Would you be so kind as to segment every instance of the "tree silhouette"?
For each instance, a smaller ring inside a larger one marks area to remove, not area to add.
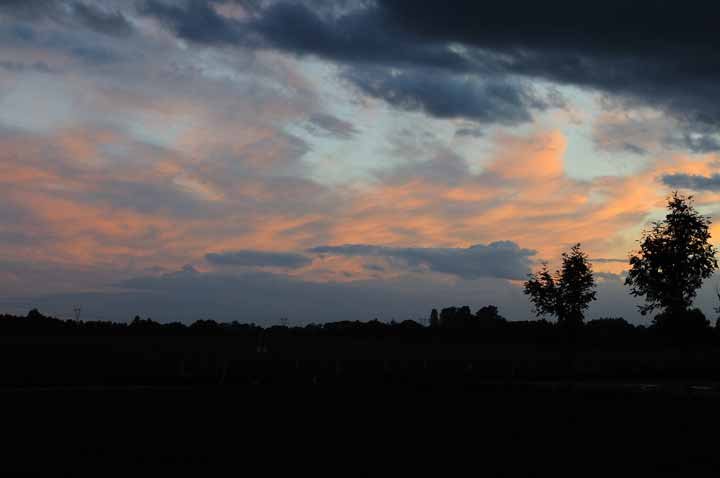
[[[437,309],[433,308],[430,315],[429,323],[430,327],[438,327],[439,325],[439,317]]]
[[[674,321],[686,315],[703,280],[711,276],[718,266],[715,247],[709,243],[710,236],[709,227],[711,223],[709,218],[698,213],[693,206],[693,197],[681,195],[674,191],[668,201],[668,213],[664,220],[651,223],[650,227],[643,232],[639,250],[630,256],[630,268],[625,283],[634,297],[644,296],[647,304],[639,306],[640,312],[644,315],[657,309],[663,311],[654,321],[659,325],[662,320],[668,319]]]
[[[719,330],[720,330],[720,303],[714,308],[715,313],[719,315],[717,317],[716,319],[715,328]],[[720,286],[716,284],[715,289],[715,293],[718,300],[720,302]]]
[[[524,283],[524,293],[530,296],[537,316],[552,315],[557,316],[559,324],[575,326],[581,324],[584,318],[584,312],[589,306],[590,302],[596,299],[595,283],[591,266],[586,253],[581,250],[580,244],[575,244],[568,253],[562,253],[562,265],[561,269],[552,274],[548,268],[547,264],[543,263],[539,271],[530,275],[529,280]]]
[[[439,318],[439,326],[446,328],[450,328],[461,329],[470,327],[473,320],[473,318],[471,310],[469,306],[463,306],[461,307],[448,307],[441,310]]]
[[[504,322],[507,320],[499,314],[499,310],[497,306],[493,305],[487,305],[489,306],[484,306],[477,310],[475,316],[478,320],[488,322],[499,321]]]

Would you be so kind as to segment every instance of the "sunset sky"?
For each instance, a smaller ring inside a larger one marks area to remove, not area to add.
[[[67,319],[79,304],[86,319],[126,320],[137,314],[164,321],[207,318],[268,324],[285,317],[297,325],[315,321],[425,318],[433,307],[495,304],[508,319],[532,319],[532,310],[520,284],[544,259],[556,267],[561,253],[579,241],[590,256],[600,284],[587,318],[619,316],[644,324],[622,280],[628,257],[647,222],[662,217],[666,197],[674,188],[695,195],[698,210],[716,218],[720,212],[720,6],[665,1],[533,2],[365,0],[0,0],[0,312],[24,313],[32,306]],[[716,277],[700,293],[697,303],[714,321]],[[720,241],[720,219],[713,226],[713,241]]]

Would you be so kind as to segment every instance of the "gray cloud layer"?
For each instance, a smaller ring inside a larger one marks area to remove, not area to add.
[[[212,264],[222,266],[240,266],[263,267],[299,268],[310,264],[312,262],[311,258],[300,254],[281,252],[272,252],[252,250],[240,250],[236,251],[229,251],[218,253],[210,253],[206,254],[205,259]]]
[[[90,4],[80,3],[76,3],[73,8],[75,16],[86,26],[100,33],[120,36],[129,35],[132,31],[132,27],[128,20],[121,12],[114,10],[102,10]]]
[[[677,174],[671,174],[662,176],[662,182],[667,185],[673,188],[683,188],[701,191],[720,191],[720,174],[714,174],[710,176],[692,175],[679,173]]]
[[[369,320],[376,317],[382,320],[426,319],[431,309],[466,304],[475,309],[488,304],[496,304],[504,316],[514,320],[526,320],[532,317],[530,306],[520,287],[508,287],[503,280],[485,279],[452,283],[433,280],[427,276],[389,280],[359,281],[348,283],[313,283],[291,278],[285,275],[252,272],[236,275],[201,273],[189,266],[180,271],[161,275],[145,275],[124,281],[120,284],[125,290],[116,292],[70,293],[26,299],[0,300],[3,310],[12,313],[26,313],[30,308],[39,307],[41,311],[71,319],[73,307],[81,303],[84,318],[127,321],[137,314],[157,320],[189,322],[201,318],[229,321],[254,322],[266,325],[278,323],[280,317],[289,317],[291,325],[339,320]],[[640,317],[635,308],[636,302],[628,293],[619,277],[606,274],[598,286],[598,301],[591,305],[588,318],[622,316],[633,322],[648,324],[648,319]],[[716,301],[713,281],[707,281],[696,302],[710,317]],[[67,282],[68,273],[57,272]]]
[[[485,245],[479,244],[464,248],[398,248],[369,245],[354,244],[338,246],[323,246],[312,248],[309,252],[319,254],[355,256],[377,256],[402,260],[411,266],[427,266],[431,271],[455,275],[464,279],[490,278],[507,279],[524,279],[530,271],[531,259],[537,251],[521,248],[512,241],[500,241]]]
[[[455,284],[433,280],[429,277],[406,277],[396,280],[359,281],[340,283],[319,283],[290,278],[286,275],[254,272],[235,274],[200,273],[189,267],[180,271],[168,274],[136,277],[117,284],[125,290],[115,292],[66,294],[34,298],[30,300],[0,301],[5,311],[27,312],[28,307],[38,307],[43,311],[71,317],[73,305],[82,304],[83,312],[87,317],[126,321],[138,314],[162,321],[189,321],[205,318],[226,321],[235,320],[265,324],[277,323],[281,317],[288,317],[291,324],[340,320],[370,320],[376,317],[384,321],[427,318],[431,308],[462,304],[472,305],[473,309],[489,303],[499,304],[505,316],[521,319],[531,317],[529,307],[519,288],[509,288],[503,281],[495,280],[461,281]]]
[[[106,35],[123,36],[129,35],[133,31],[133,27],[124,14],[115,8],[103,6],[103,1],[93,3],[84,1],[40,0],[1,0],[0,5],[0,13],[22,20],[52,19],[63,24],[79,25]]]
[[[410,70],[394,73],[386,69],[362,69],[356,68],[347,71],[344,76],[355,84],[364,93],[384,100],[397,108],[412,111],[421,111],[438,118],[464,118],[482,123],[496,123],[513,125],[531,120],[530,109],[543,109],[546,105],[530,91],[526,85],[508,80],[492,79],[483,81],[455,75],[449,75],[436,71]]]

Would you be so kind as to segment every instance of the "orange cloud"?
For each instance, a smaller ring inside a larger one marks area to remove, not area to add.
[[[358,194],[351,209],[332,229],[332,243],[358,242],[370,244],[465,247],[474,243],[484,243],[496,240],[513,240],[522,246],[539,250],[539,256],[556,262],[562,251],[575,242],[581,242],[593,257],[625,258],[645,221],[653,211],[661,211],[668,191],[658,180],[661,175],[674,171],[692,171],[697,174],[709,174],[713,157],[691,159],[680,156],[656,160],[637,175],[626,177],[600,177],[588,182],[568,178],[564,173],[565,139],[561,132],[555,131],[525,137],[505,135],[496,138],[494,156],[482,173],[474,176],[470,175],[459,184],[450,185],[427,178],[410,178],[404,182],[395,181]],[[596,270],[619,273],[625,266],[619,263],[596,264]]]
[[[495,140],[492,156],[482,172],[450,181],[424,174],[411,174],[374,184],[343,189],[326,187],[304,180],[282,181],[275,178],[233,176],[226,167],[159,149],[139,149],[143,162],[105,157],[108,145],[124,145],[132,154],[139,146],[130,139],[102,131],[66,130],[46,139],[20,136],[3,139],[0,167],[3,200],[23,210],[22,222],[4,225],[3,231],[29,233],[42,244],[5,244],[0,247],[0,258],[92,266],[143,267],[160,266],[172,269],[183,263],[200,263],[208,251],[252,249],[300,252],[316,245],[353,243],[422,247],[460,247],[509,239],[524,247],[538,250],[538,257],[557,261],[561,252],[574,242],[581,242],[593,258],[625,258],[644,223],[653,211],[661,211],[668,191],[658,178],[669,173],[712,174],[718,157],[711,155],[662,157],[650,163],[644,171],[629,177],[602,177],[589,181],[574,180],[563,174],[567,142],[560,131],[537,132],[528,136],[500,135]],[[367,269],[364,258],[321,258],[291,273],[312,281],[340,281],[387,277],[403,273],[384,263]],[[170,193],[215,212],[187,214],[158,207],[138,208],[104,194],[117,183],[137,185],[159,195]],[[620,262],[596,263],[595,270],[618,273],[626,266]],[[273,136],[263,129],[249,133],[245,145]],[[709,207],[719,198],[715,192],[698,194],[698,203]]]

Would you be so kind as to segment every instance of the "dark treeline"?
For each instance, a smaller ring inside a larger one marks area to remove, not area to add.
[[[713,328],[698,309],[690,309],[686,323],[693,325],[684,330],[668,329],[656,323],[649,326],[631,324],[622,318],[604,318],[587,321],[573,328],[561,322],[553,322],[543,319],[523,321],[510,321],[503,317],[496,306],[488,305],[473,312],[469,306],[451,307],[431,311],[429,320],[411,320],[384,322],[376,319],[369,321],[340,321],[300,326],[274,325],[265,327],[252,323],[231,322],[227,323],[201,319],[189,324],[177,322],[163,323],[137,316],[131,322],[64,320],[44,315],[35,308],[25,316],[0,315],[0,335],[7,337],[20,336],[102,336],[110,337],[137,336],[174,337],[238,336],[259,338],[278,337],[333,337],[363,340],[410,343],[433,343],[446,342],[520,344],[524,343],[570,345],[630,345],[680,343],[720,344],[720,329],[717,322]]]
[[[0,315],[0,387],[55,386],[137,386],[245,386],[249,385],[292,386],[328,385],[339,388],[368,386],[453,387],[482,387],[489,381],[524,383],[528,381],[593,380],[701,379],[715,381],[720,379],[720,331],[716,326],[681,336],[658,325],[635,326],[620,318],[594,319],[575,327],[545,320],[508,321],[491,305],[473,312],[468,306],[432,311],[430,325],[411,320],[387,323],[376,320],[366,322],[342,321],[291,327],[280,325],[265,327],[237,322],[222,323],[201,319],[191,324],[161,323],[139,317],[129,323],[64,320],[48,317],[33,309],[26,317]]]

